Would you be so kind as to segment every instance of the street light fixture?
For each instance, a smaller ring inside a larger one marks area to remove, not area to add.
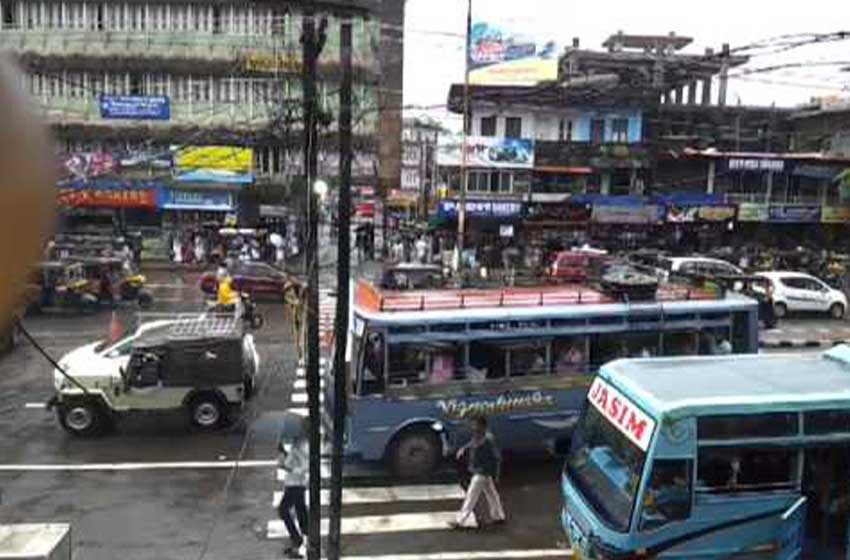
[[[313,183],[313,190],[314,194],[324,201],[328,193],[329,188],[327,183],[323,180],[319,179]]]

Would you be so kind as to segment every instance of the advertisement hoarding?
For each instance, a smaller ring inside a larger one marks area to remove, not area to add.
[[[134,96],[112,95],[100,95],[99,100],[101,118],[109,119],[154,120],[170,120],[170,101],[168,96]]]
[[[185,146],[177,149],[174,158],[175,165],[179,172],[198,171],[221,171],[239,174],[251,174],[253,167],[253,150],[248,148],[229,146]]]
[[[476,21],[472,26],[470,37],[469,59],[470,83],[477,85],[533,85],[541,81],[558,80],[557,59],[559,50],[555,41],[549,40],[541,41],[531,35],[520,34],[489,21]]]
[[[492,137],[469,136],[466,140],[467,167],[489,168],[533,169],[534,165],[534,139],[523,139]],[[445,166],[460,166],[462,162],[462,140],[454,138],[447,138],[438,145],[437,154],[438,165]]]

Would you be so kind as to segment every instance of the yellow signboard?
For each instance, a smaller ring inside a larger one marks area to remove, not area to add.
[[[182,171],[212,170],[217,171],[225,171],[240,174],[247,174],[251,173],[253,162],[253,150],[248,148],[225,146],[190,146],[179,149],[175,155],[175,166]]]
[[[300,73],[302,69],[302,62],[300,56],[296,56],[288,53],[278,53],[274,54],[254,52],[246,55],[243,62],[245,70],[256,72],[287,72]]]
[[[823,206],[821,210],[821,221],[824,223],[850,223],[850,206]]]

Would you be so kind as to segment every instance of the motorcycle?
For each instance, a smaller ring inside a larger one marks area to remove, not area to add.
[[[248,293],[240,292],[240,302],[234,306],[221,306],[214,300],[209,300],[205,303],[208,310],[218,313],[237,313],[247,327],[253,330],[259,330],[264,324],[264,317],[257,309],[256,303],[252,299]]]

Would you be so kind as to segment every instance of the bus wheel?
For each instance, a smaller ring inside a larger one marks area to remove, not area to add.
[[[442,455],[442,445],[439,436],[432,430],[425,427],[419,427],[406,430],[396,436],[390,448],[388,456],[392,473],[401,478],[421,478],[429,475],[437,469]]]

